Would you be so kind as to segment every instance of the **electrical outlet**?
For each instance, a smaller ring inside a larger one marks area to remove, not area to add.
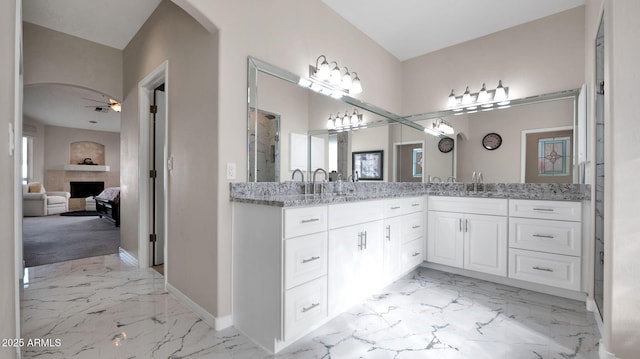
[[[226,176],[228,180],[232,180],[236,179],[236,163],[227,163],[227,176]]]

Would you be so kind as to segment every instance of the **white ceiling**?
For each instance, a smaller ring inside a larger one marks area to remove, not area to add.
[[[583,5],[586,0],[358,0],[321,0],[384,48],[402,61],[575,7]],[[107,2],[94,0],[23,0],[23,17],[25,21],[122,50],[129,42],[162,0],[111,0]],[[58,126],[119,132],[120,126],[120,115],[112,111],[101,113],[88,106],[94,104],[82,98],[93,98],[107,102],[107,98],[99,93],[84,89],[55,85],[44,85],[25,88],[24,97],[24,112],[26,116],[43,123]],[[92,125],[91,120],[99,122]]]
[[[585,4],[585,0],[392,0],[321,0],[326,4],[385,49],[402,61],[528,22]]]
[[[23,20],[32,23],[58,31],[108,46],[123,50],[162,0],[116,0],[102,1],[80,0],[23,0]]]
[[[106,105],[109,98],[95,91],[66,85],[48,84],[43,85],[28,86],[24,87],[24,97],[23,112],[25,117],[47,125],[103,131],[120,132],[121,114],[109,109],[105,112],[95,112],[96,106]],[[88,121],[97,121],[92,124]]]

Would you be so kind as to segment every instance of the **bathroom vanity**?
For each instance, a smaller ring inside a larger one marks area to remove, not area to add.
[[[294,182],[281,183],[231,183],[231,199],[233,203],[233,294],[234,326],[267,350],[275,353],[377,291],[421,265],[456,273],[554,294],[584,299],[581,276],[583,261],[581,208],[590,195],[589,187],[583,185],[537,184],[487,184],[487,191],[470,191],[465,183],[325,183],[324,195],[303,195],[303,186]]]

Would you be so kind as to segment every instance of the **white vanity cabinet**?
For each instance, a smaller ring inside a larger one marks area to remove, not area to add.
[[[501,276],[507,276],[507,223],[508,201],[504,199],[429,196],[428,201],[428,225],[427,248],[427,261],[435,263]]]
[[[328,308],[329,316],[335,316],[362,300],[375,291],[380,284],[383,273],[383,201],[378,200],[331,205],[329,209],[329,279],[328,283],[329,289]]]
[[[509,277],[527,281],[576,291],[581,289],[581,255],[582,251],[581,218],[581,203],[565,201],[517,200],[510,200],[509,213]]]
[[[234,203],[233,291],[234,325],[266,349],[276,352],[298,337],[324,322],[327,317],[327,278],[328,266],[327,227],[328,213],[326,205],[306,207],[286,208],[239,203]]]

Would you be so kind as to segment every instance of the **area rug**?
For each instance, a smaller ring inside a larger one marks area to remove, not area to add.
[[[26,266],[28,267],[108,254],[119,253],[120,232],[118,227],[113,226],[113,223],[104,219],[90,216],[59,216],[55,215],[43,217],[23,217],[23,256]]]
[[[74,211],[66,212],[59,214],[62,216],[100,216],[100,215],[97,211],[77,210],[79,211]]]

